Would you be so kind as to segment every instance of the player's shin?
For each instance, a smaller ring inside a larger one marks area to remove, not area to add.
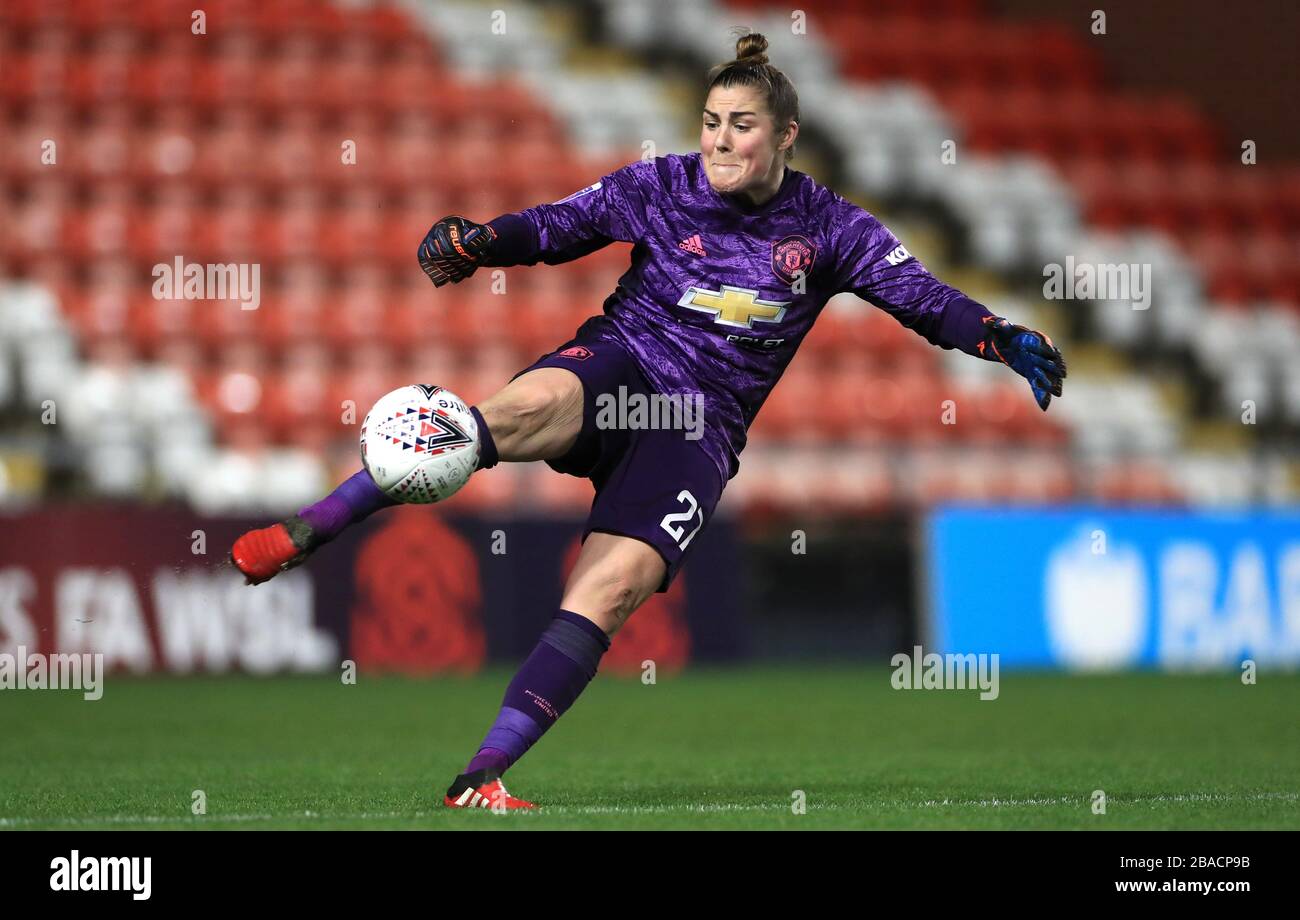
[[[299,511],[298,516],[310,525],[317,545],[333,539],[348,526],[359,522],[379,510],[399,503],[378,487],[367,471],[362,469],[324,499]],[[489,468],[497,463],[497,453],[492,436],[477,407],[470,407],[469,411],[477,423],[479,445],[477,469]]]
[[[376,511],[398,503],[380,490],[366,470],[362,469],[356,473],[323,499],[300,510],[297,516],[311,527],[314,544],[312,548],[335,538],[347,527],[368,517]]]
[[[601,658],[610,645],[610,638],[595,623],[571,611],[559,610],[508,687],[499,713],[476,754],[448,792],[448,799],[458,798],[452,793],[462,788],[475,788],[498,778],[530,748],[576,700],[595,675]]]
[[[303,508],[295,515],[281,522],[245,533],[236,540],[231,551],[231,561],[245,576],[249,584],[261,584],[280,572],[299,565],[321,545],[335,538],[347,527],[396,502],[378,488],[368,472],[362,468],[323,499]]]
[[[360,470],[322,499],[301,509],[297,514],[284,521],[245,533],[236,540],[230,555],[231,561],[245,576],[249,584],[261,584],[280,572],[299,565],[320,546],[336,538],[348,527],[364,520],[377,511],[398,504],[399,498],[381,488],[367,468]],[[472,471],[493,467],[498,461],[498,453],[489,428],[476,407],[468,407],[467,413],[472,416],[477,428],[477,462],[448,493],[450,498]],[[460,427],[452,431],[464,440]],[[425,413],[425,426],[430,427]]]

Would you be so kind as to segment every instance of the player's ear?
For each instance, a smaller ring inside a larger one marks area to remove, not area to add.
[[[799,132],[799,126],[797,121],[791,120],[786,127],[781,136],[781,140],[778,146],[778,151],[783,152],[793,147]]]

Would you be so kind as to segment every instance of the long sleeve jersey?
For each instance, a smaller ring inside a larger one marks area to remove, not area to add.
[[[878,219],[805,175],[787,167],[777,195],[759,207],[750,207],[711,188],[699,153],[635,162],[560,201],[501,216],[491,223],[499,235],[486,264],[497,266],[555,264],[577,259],[617,240],[633,244],[631,265],[605,303],[599,337],[611,339],[632,354],[653,390],[666,395],[703,396],[705,427],[701,443],[727,480],[736,473],[749,426],[831,295],[850,291],[886,311],[933,344],[976,355],[988,310],[932,275]]]

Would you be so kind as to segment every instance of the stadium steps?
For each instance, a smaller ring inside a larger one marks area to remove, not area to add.
[[[941,365],[929,346],[886,317],[877,316],[869,323],[860,320],[864,313],[831,305],[763,410],[753,429],[751,443],[760,446],[770,440],[777,452],[791,449],[793,442],[829,446],[828,463],[840,463],[847,438],[873,442],[891,439],[918,445],[936,440],[958,441],[974,427],[937,428],[942,382],[933,380]],[[663,79],[641,68],[626,72],[626,54],[584,49],[576,33],[567,37],[547,36],[557,44],[538,56],[571,64],[567,73],[548,75],[557,82],[580,88],[595,73],[619,86],[638,87],[637,107],[657,113],[652,123],[660,126],[675,118],[683,125],[681,135],[665,150],[696,149],[694,111],[699,99],[692,98],[686,81]],[[864,378],[827,373],[826,368],[850,367],[856,375],[890,374],[901,365],[915,369],[909,380],[925,395],[921,400],[891,400],[872,410],[852,387]],[[1054,421],[1034,419],[1020,412],[1016,426],[1005,431],[1012,437],[1027,436],[1059,445],[1063,437]],[[609,141],[621,140],[624,148],[635,152],[643,139],[663,137],[636,119],[619,121]],[[890,501],[925,501],[925,491],[906,484],[911,465],[900,462],[900,475],[887,479]],[[846,483],[844,475],[825,478],[843,502],[842,510],[860,510],[861,490]],[[461,54],[464,65],[484,59],[485,54],[464,45],[474,37],[466,32],[444,50],[454,58]],[[936,235],[917,233],[917,251],[938,264],[941,245]],[[522,73],[530,68],[504,55],[494,57],[494,73]],[[1005,418],[1011,381],[983,387],[1003,404],[995,411]],[[571,119],[572,94],[563,90],[547,97]],[[814,414],[802,410],[808,393],[833,393],[829,398],[810,401],[820,408]],[[800,506],[797,492],[779,491],[780,501],[788,507]],[[529,11],[543,17],[551,7],[541,6]],[[981,394],[978,405],[991,407],[990,397]],[[816,454],[798,462],[819,463]],[[829,364],[817,358],[836,357]],[[816,479],[815,467],[805,471]]]
[[[1149,314],[1123,315],[1098,303],[1090,312],[1093,334],[1123,348],[1191,348],[1197,362],[1214,343],[1200,332],[1203,315],[1223,309],[1224,303],[1204,299],[1198,279],[1203,275],[1189,254],[1136,226],[1098,233],[1079,223],[1082,206],[1074,191],[1032,150],[1013,156],[963,153],[956,168],[940,166],[934,152],[945,139],[966,140],[960,121],[938,107],[922,85],[965,86],[991,80],[996,97],[1007,74],[972,72],[972,79],[963,81],[959,71],[930,70],[911,75],[914,82],[844,83],[826,73],[826,60],[835,60],[834,43],[844,36],[840,24],[858,13],[835,3],[809,5],[807,36],[790,37],[788,11],[764,2],[722,7],[712,3],[671,0],[661,16],[645,17],[632,0],[602,0],[607,20],[629,45],[645,49],[673,40],[693,49],[701,63],[725,56],[724,42],[713,38],[741,18],[774,40],[774,53],[804,92],[805,115],[839,137],[851,172],[866,188],[945,201],[967,225],[974,252],[986,263],[1003,269],[1040,267],[1071,252],[1117,253],[1154,264],[1161,298]],[[981,4],[958,9],[894,7],[872,12],[873,20],[913,19],[917,32],[990,16]],[[1189,123],[1184,107],[1149,105],[1155,126],[1174,138]],[[1288,173],[1274,176],[1270,188],[1290,201],[1298,185]],[[1130,140],[1134,125],[1144,132],[1143,107],[1125,103]],[[1257,192],[1266,186],[1265,171],[1255,166],[1244,182]],[[1239,175],[1230,180],[1202,184],[1220,190],[1240,188]],[[996,100],[986,108],[1003,118],[1010,102]],[[1254,206],[1256,222],[1276,211]],[[1289,390],[1266,401],[1281,406]],[[949,32],[978,33],[964,26]],[[1074,40],[1056,33],[1056,43]],[[1198,121],[1200,134],[1210,129]],[[1288,335],[1293,346],[1300,336]]]
[[[745,24],[767,35],[774,46],[770,53],[800,87],[808,120],[839,135],[849,170],[867,188],[898,194],[944,201],[967,224],[978,260],[1005,272],[1017,266],[1016,250],[1007,246],[1017,232],[1039,243],[1039,251],[1030,253],[1026,267],[1061,258],[1062,252],[1119,252],[1154,263],[1160,290],[1170,294],[1162,309],[1144,312],[1095,305],[1094,315],[1106,314],[1106,322],[1093,322],[1094,334],[1101,329],[1121,348],[1133,348],[1143,338],[1155,334],[1170,347],[1191,346],[1198,359],[1209,337],[1199,332],[1199,322],[1209,311],[1197,301],[1196,272],[1171,246],[1147,233],[1105,236],[1090,233],[1079,225],[1072,193],[1046,168],[1023,156],[1009,158],[965,155],[966,166],[956,171],[925,165],[937,162],[934,152],[943,139],[962,135],[924,94],[898,83],[848,85],[825,73],[824,60],[835,57],[819,50],[833,29],[819,34],[814,15],[809,16],[809,35],[790,39],[788,10],[771,10],[768,3],[745,4]],[[619,40],[644,52],[667,40],[692,48],[699,64],[713,63],[727,56],[726,29],[738,21],[737,10],[706,2],[675,2],[651,20],[639,14],[630,0],[602,0],[607,22]],[[923,13],[919,18],[984,16],[978,4]],[[1273,490],[1259,496],[1272,502],[1284,497]]]
[[[596,312],[627,256],[617,245],[574,265],[539,272],[508,272],[510,313],[481,276],[439,300],[412,268],[410,250],[436,214],[463,208],[479,218],[561,196],[639,155],[641,138],[665,138],[660,150],[695,149],[695,138],[672,94],[686,85],[631,66],[627,52],[590,53],[579,40],[582,22],[549,9],[511,8],[506,36],[490,34],[491,4],[409,4],[410,16],[386,7],[324,9],[297,0],[231,1],[220,13],[250,25],[248,39],[274,59],[274,66],[240,70],[237,46],[219,33],[208,43],[169,42],[165,3],[15,2],[2,11],[5,33],[27,43],[38,32],[82,51],[109,20],[138,35],[142,47],[163,47],[159,60],[98,48],[91,56],[44,51],[23,61],[0,106],[8,136],[28,142],[51,126],[77,140],[56,179],[40,172],[14,142],[0,167],[7,201],[24,192],[1,245],[7,262],[35,273],[57,291],[93,365],[108,355],[183,368],[203,394],[226,447],[220,464],[204,465],[190,498],[209,510],[275,499],[260,488],[311,475],[293,459],[277,475],[260,474],[253,458],[272,456],[285,443],[328,444],[336,480],[355,470],[355,445],[331,418],[293,407],[344,382],[360,404],[413,377],[464,381],[463,395],[475,400],[568,333],[582,315]],[[909,408],[901,383],[932,384],[939,367],[934,348],[845,305],[829,310],[778,392],[831,392],[813,430],[783,396],[759,417],[789,440],[811,439],[828,473],[820,500],[854,509],[877,500],[923,502],[950,489],[936,460],[916,479],[907,453],[952,440],[933,420],[930,405]],[[204,309],[160,318],[161,302],[138,298],[95,273],[146,268],[168,251],[202,252],[223,260],[247,237],[271,268],[295,279],[283,290],[269,291],[256,318]],[[978,381],[976,405],[1006,435],[1059,457],[1060,431],[1007,400],[1013,382]],[[543,493],[548,507],[584,508],[590,494],[533,488],[531,468],[476,480],[457,501],[499,508]],[[351,172],[330,158],[308,164],[295,151],[322,148],[330,118],[358,119],[361,159]],[[343,48],[358,35],[389,56],[347,74],[373,77],[384,91],[367,100],[368,79],[338,81],[320,48]],[[879,443],[907,444],[891,476],[872,476],[874,492],[853,480],[852,458]],[[425,152],[447,120],[463,141],[445,153],[448,192],[418,182]],[[527,132],[528,145],[506,174],[485,175],[478,165],[504,130]],[[409,346],[436,304],[447,342]],[[11,117],[36,99],[49,124],[15,123]],[[186,112],[166,100],[195,107],[214,127],[166,119]],[[485,324],[508,329],[507,340],[484,343],[475,333]],[[864,406],[852,386],[875,384],[886,397]],[[880,111],[905,118],[910,97],[892,96]],[[323,348],[332,381],[310,368],[313,348]],[[58,260],[73,257],[92,268],[89,284]],[[808,78],[834,79],[834,73],[814,59]],[[376,240],[369,214],[388,209]],[[247,377],[257,381],[258,400],[249,408]],[[777,497],[797,508],[794,485]],[[538,161],[565,165],[539,175]],[[252,125],[237,117],[254,102]],[[295,70],[298,52],[314,63]],[[431,80],[448,90],[430,98]],[[170,205],[154,197],[179,193]]]

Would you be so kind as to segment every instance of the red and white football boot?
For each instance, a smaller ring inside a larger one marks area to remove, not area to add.
[[[444,806],[458,808],[493,808],[494,804],[499,808],[503,807],[508,810],[517,809],[532,809],[536,807],[533,803],[515,797],[509,794],[497,773],[484,769],[473,773],[457,776],[447,791],[444,800]]]
[[[230,554],[231,561],[247,579],[247,584],[254,585],[267,581],[280,572],[293,568],[305,561],[317,545],[311,526],[299,517],[295,516],[285,521],[267,527],[246,532],[235,541]]]

